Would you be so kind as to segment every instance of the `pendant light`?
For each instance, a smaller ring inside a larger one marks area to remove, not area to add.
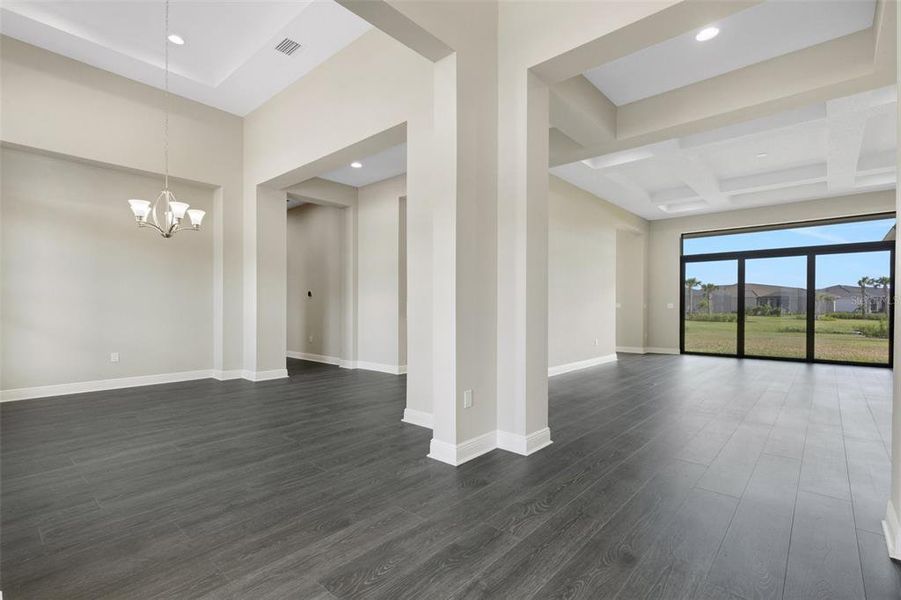
[[[169,187],[169,104],[170,97],[169,86],[169,0],[165,1],[165,32],[163,37],[165,46],[165,109],[164,132],[164,155],[165,171],[164,188],[153,202],[141,199],[129,199],[128,203],[134,215],[138,227],[149,227],[156,230],[165,238],[170,238],[176,233],[183,230],[198,231],[206,211],[195,209],[190,209],[189,204],[178,201]],[[186,215],[189,223],[185,222]]]

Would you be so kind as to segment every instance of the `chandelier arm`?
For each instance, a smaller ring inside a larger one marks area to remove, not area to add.
[[[138,227],[150,227],[156,230],[161,234],[165,235],[164,230],[155,223],[151,221],[138,221]]]

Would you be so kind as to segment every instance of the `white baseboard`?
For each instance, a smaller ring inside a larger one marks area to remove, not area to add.
[[[211,370],[199,370],[160,374],[88,381],[42,386],[4,390],[0,391],[0,402],[13,401],[109,390],[187,381],[211,378],[213,374]]]
[[[293,351],[286,351],[286,356],[290,358],[303,360],[334,365],[340,365],[343,359],[337,357]]]
[[[549,377],[571,372],[607,363],[617,361],[616,353],[600,356],[585,360],[549,367],[548,372]]]
[[[458,466],[495,449],[500,449],[527,456],[552,444],[549,427],[528,435],[521,435],[499,431],[492,431],[455,445],[433,438],[430,445],[430,452],[428,457],[454,466]]]
[[[455,445],[432,438],[428,457],[454,466],[458,466],[477,457],[487,453],[496,448],[496,432],[492,431]]]
[[[647,353],[647,349],[643,347],[619,346],[615,349],[617,353],[624,353],[645,354]]]
[[[225,370],[213,369],[211,372],[211,377],[218,380],[222,381],[240,379],[244,378],[244,371],[239,369],[233,370]]]
[[[255,382],[259,382],[277,379],[286,378],[288,377],[287,369],[273,369],[275,370],[259,371],[243,371],[243,378]]]
[[[291,358],[316,362],[327,364],[337,365],[343,368],[368,370],[398,375],[407,373],[407,365],[393,365],[363,361],[350,361],[337,357],[292,351],[287,351],[286,356]]]
[[[675,355],[682,354],[678,348],[656,347],[646,347],[646,353],[659,354],[671,354]]]
[[[253,372],[246,370],[229,370],[207,369],[203,370],[190,371],[79,382],[5,390],[0,390],[0,402],[23,400],[75,394],[180,382],[213,378],[221,381],[239,379],[245,379],[256,382],[288,377],[286,369]]]
[[[898,514],[895,510],[890,500],[887,505],[886,518],[882,522],[883,530],[889,556],[895,560],[901,560],[901,524],[898,519]]]
[[[497,448],[527,456],[552,444],[549,428],[545,428],[525,436],[499,430],[496,432],[497,436]]]
[[[433,415],[424,411],[414,410],[416,409],[405,408],[402,420],[403,422],[431,429],[433,428]]]
[[[363,361],[346,361],[342,360],[339,365],[343,368],[368,370],[380,372],[397,375],[405,374],[407,371],[407,365],[393,365],[378,363]]]

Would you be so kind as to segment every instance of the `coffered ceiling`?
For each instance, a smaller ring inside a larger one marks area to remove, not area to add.
[[[897,88],[892,86],[814,104],[737,124],[607,154],[552,168],[553,174],[647,219],[659,219],[690,214],[721,211],[893,188],[896,184]]]

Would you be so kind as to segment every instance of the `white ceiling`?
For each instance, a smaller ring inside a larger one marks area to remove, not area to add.
[[[354,168],[347,165],[320,176],[323,179],[355,187],[360,187],[391,178],[406,172],[406,144],[400,144],[373,155],[356,159],[364,165],[360,168]]]
[[[873,25],[876,0],[836,0],[825,2],[790,0],[770,0],[713,23],[721,33],[711,40],[702,43],[695,40],[696,30],[667,40],[583,73],[610,101],[619,106],[669,91],[865,29]]]
[[[790,202],[839,195],[894,188],[896,183],[897,111],[897,89],[892,86],[722,128],[551,168],[551,172],[579,187],[650,220]]]
[[[172,0],[170,7],[170,32],[182,36],[186,42],[182,47],[169,43],[172,93],[242,116],[248,113],[346,46],[370,28],[369,24],[331,0],[247,2]],[[40,1],[4,0],[0,14],[0,30],[3,34],[155,87],[162,88],[164,83],[164,3],[159,1]],[[302,45],[290,57],[275,50],[275,46],[287,36]]]

